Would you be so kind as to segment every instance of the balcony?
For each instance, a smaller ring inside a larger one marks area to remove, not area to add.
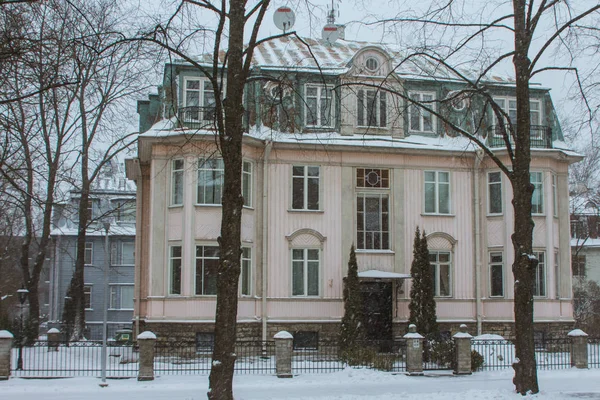
[[[530,148],[539,148],[552,149],[552,130],[550,127],[541,125],[530,125]],[[487,137],[487,145],[492,148],[505,147],[505,143],[500,131],[500,126],[493,126],[489,128],[489,133]],[[514,143],[512,139],[510,143]]]
[[[184,127],[192,129],[215,129],[215,106],[191,106],[189,107],[182,107],[178,109],[178,126],[182,128]]]

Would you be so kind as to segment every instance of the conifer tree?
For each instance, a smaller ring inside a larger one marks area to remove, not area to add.
[[[358,277],[358,268],[354,246],[353,244],[350,251],[350,258],[348,264],[348,273],[345,281],[343,293],[344,305],[344,315],[342,319],[340,337],[340,350],[345,353],[356,348],[357,344],[364,339],[363,312],[362,295],[360,291],[360,285]]]
[[[411,265],[411,269],[412,285],[410,293],[411,300],[409,304],[410,315],[409,320],[409,324],[415,324],[419,333],[431,338],[437,336],[439,332],[437,324],[436,305],[434,297],[434,282],[430,262],[426,236],[425,231],[421,234],[418,226],[415,231],[414,247],[413,252],[413,261]]]

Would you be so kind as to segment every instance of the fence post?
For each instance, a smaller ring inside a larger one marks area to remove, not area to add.
[[[61,332],[56,328],[51,328],[47,333],[48,347],[48,351],[58,351],[59,349],[60,338]]]
[[[14,337],[12,333],[6,330],[1,330],[0,333],[0,380],[8,380],[11,372],[11,356],[12,342]]]
[[[156,335],[149,331],[145,331],[137,336],[139,348],[139,362],[138,381],[149,381],[154,380],[154,358]]]
[[[416,325],[410,323],[409,328],[409,332],[403,336],[406,340],[407,344],[406,349],[406,370],[409,375],[423,375],[423,343],[424,337],[416,332]]]
[[[582,369],[588,369],[588,352],[587,339],[588,335],[580,329],[576,329],[569,332],[568,336],[571,340],[571,366]]]
[[[454,374],[459,375],[471,375],[471,341],[472,337],[467,331],[467,326],[464,324],[460,324],[460,332],[456,333],[453,337],[454,342],[455,346],[456,356],[456,366],[455,364]]]
[[[292,351],[293,337],[288,331],[281,331],[274,335],[275,343],[276,367],[276,373],[278,378],[292,378]]]

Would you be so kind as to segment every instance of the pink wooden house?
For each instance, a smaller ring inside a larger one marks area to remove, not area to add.
[[[302,42],[293,38],[281,38],[256,50],[255,73],[262,76],[246,86],[247,132],[244,142],[243,187],[243,252],[239,294],[238,323],[239,337],[269,340],[277,330],[287,329],[297,337],[297,346],[313,346],[317,341],[336,337],[343,312],[342,290],[351,244],[356,247],[370,339],[391,339],[406,331],[414,231],[417,226],[426,231],[434,276],[438,320],[444,330],[453,330],[465,322],[473,333],[498,333],[510,337],[513,323],[512,226],[511,186],[497,166],[466,139],[450,131],[433,114],[412,106],[391,92],[360,84],[374,84],[425,102],[477,134],[503,158],[507,150],[495,132],[495,121],[491,114],[474,127],[471,113],[487,113],[484,105],[475,98],[448,98],[463,86],[446,70],[416,63],[397,65],[396,53],[386,46],[340,40],[331,46],[307,39],[317,60],[305,57]],[[137,157],[127,161],[128,177],[137,181],[137,214],[135,310],[135,327],[165,334],[183,331],[209,341],[213,330],[223,164],[211,129],[215,103],[206,77],[183,61],[166,65],[163,84],[157,94],[139,103],[140,133]],[[567,170],[580,157],[566,148],[547,89],[531,87],[532,149],[531,181],[534,185],[535,252],[540,262],[536,272],[535,323],[538,331],[554,332],[568,328],[572,323]],[[495,79],[489,86],[496,102],[511,116],[515,113],[512,81]]]

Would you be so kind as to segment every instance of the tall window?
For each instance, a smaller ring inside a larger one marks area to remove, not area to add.
[[[120,265],[134,265],[135,263],[135,243],[133,242],[122,242],[121,245],[121,250]]]
[[[425,204],[425,213],[440,214],[450,214],[450,185],[449,172],[431,171],[424,171],[424,182]]]
[[[500,297],[504,296],[504,277],[503,256],[503,252],[489,252],[490,284],[490,297]]]
[[[84,303],[85,309],[92,309],[92,285],[84,285]]]
[[[171,205],[182,205],[183,203],[184,174],[184,159],[172,160],[171,178]]]
[[[559,260],[559,252],[555,250],[554,255],[554,267],[555,289],[555,298],[558,299],[560,298],[560,286],[561,280],[560,275]]]
[[[502,214],[502,191],[501,172],[489,172],[488,175],[488,214]]]
[[[303,249],[292,249],[292,296],[319,296],[319,266],[320,262],[318,249]]]
[[[134,308],[134,285],[110,285],[110,303],[109,308],[114,309],[125,309],[129,310]]]
[[[389,198],[388,194],[378,193],[359,193],[357,196],[357,249],[380,250],[389,249]]]
[[[334,127],[334,118],[333,89],[319,85],[306,85],[306,92],[305,99],[306,103],[305,112],[306,127]]]
[[[530,172],[530,181],[534,186],[534,191],[532,195],[532,214],[544,214],[544,204],[543,181],[543,172]]]
[[[210,204],[217,205],[221,204],[224,178],[224,167],[223,160],[219,158],[211,159],[200,158],[198,161],[198,172],[197,195],[197,204]]]
[[[387,108],[386,93],[375,89],[359,89],[357,92],[357,126],[362,127],[387,127]]]
[[[186,78],[184,86],[185,91],[184,96],[184,106],[186,109],[184,116],[184,120],[189,121],[213,121],[215,116],[215,98],[212,84],[207,79],[196,79]]]
[[[572,274],[574,278],[585,278],[586,274],[586,255],[582,255],[572,254]]]
[[[446,251],[430,251],[430,264],[434,282],[434,295],[438,297],[447,297],[451,296],[451,253]]]
[[[136,205],[135,201],[132,200],[128,201],[121,201],[116,204],[115,212],[117,221],[120,222],[135,222],[136,218]]]
[[[171,246],[170,249],[169,272],[169,295],[181,295],[181,288],[182,246]]]
[[[241,266],[240,283],[240,291],[241,295],[247,296],[251,295],[251,284],[252,270],[251,249],[247,247],[243,247],[242,250]]]
[[[508,97],[503,98],[494,98],[495,103],[505,112],[508,118],[513,125],[517,124],[516,123],[517,117],[517,103],[516,98]],[[530,124],[533,126],[537,126],[541,124],[541,105],[539,100],[530,99]],[[540,130],[532,130],[532,133],[539,134]],[[495,116],[493,120],[496,120]]]
[[[242,168],[242,194],[244,201],[244,206],[248,207],[252,207],[252,184],[253,186],[252,177],[252,170],[253,164],[248,161],[243,161]]]
[[[319,202],[320,168],[319,166],[292,166],[292,209],[297,210],[319,210]]]
[[[219,258],[219,246],[196,246],[196,264],[195,295],[216,295],[217,291],[216,282]]]
[[[412,103],[409,107],[409,113],[410,117],[409,130],[414,132],[433,133],[434,131],[434,117],[430,112],[419,106]],[[425,106],[431,109],[435,108],[434,101],[435,97],[434,93],[428,93],[426,92],[422,93],[414,92],[409,94],[410,98],[415,101],[421,103]]]
[[[84,259],[84,264],[87,265],[92,265],[93,261],[93,242],[85,242]]]
[[[552,177],[552,184],[553,204],[553,215],[554,217],[558,217],[558,208],[557,187],[557,176],[553,174]]]
[[[546,296],[546,268],[545,251],[539,251],[537,252],[533,252],[534,256],[538,259],[538,264],[535,271],[534,286],[534,296],[542,297]]]

